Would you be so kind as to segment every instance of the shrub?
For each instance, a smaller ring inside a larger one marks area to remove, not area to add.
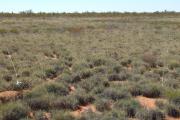
[[[153,110],[143,110],[139,111],[136,115],[136,117],[142,120],[164,120],[165,118],[165,114],[161,111],[157,109]]]
[[[144,75],[147,79],[158,81],[160,80],[161,76],[158,74],[157,73],[145,72]]]
[[[106,64],[106,60],[105,60],[101,58],[96,58],[92,60],[92,65],[96,67],[99,66],[105,65]]]
[[[2,35],[8,32],[6,29],[0,29],[0,34],[2,34]]]
[[[172,60],[171,62],[170,60],[169,67],[170,69],[174,69],[180,67],[180,62],[176,60]]]
[[[101,120],[126,120],[126,117],[124,112],[119,110],[113,109],[113,110],[109,112],[105,112],[101,117]]]
[[[46,78],[47,77],[51,79],[58,77],[57,76],[57,72],[53,69],[49,69],[45,71]]]
[[[22,73],[22,77],[29,77],[31,73],[28,71],[23,71]]]
[[[78,105],[78,101],[76,97],[74,96],[69,96],[65,98],[63,98],[57,99],[57,100],[53,102],[53,107],[56,109],[61,109],[59,110],[63,109],[67,109],[76,110],[77,109],[79,104]]]
[[[154,54],[150,53],[145,53],[142,58],[143,58],[143,61],[147,63],[152,67],[156,67],[157,63],[157,58]]]
[[[163,91],[161,87],[157,85],[152,85],[154,84],[150,85],[152,84],[147,85],[149,84],[145,85],[143,90],[142,93],[143,91],[142,95],[146,97],[152,98],[156,98],[161,96],[162,95],[162,91]]]
[[[81,81],[81,78],[79,74],[76,74],[72,76],[72,80],[71,81],[72,83],[76,83]]]
[[[119,72],[124,71],[123,67],[119,65],[120,66],[117,66],[113,67],[113,72],[117,73],[121,73]]]
[[[8,75],[4,75],[6,76],[3,76],[3,79],[7,81],[7,82],[12,81],[12,76]]]
[[[132,96],[137,96],[142,95],[142,90],[141,86],[137,85],[134,86],[129,89],[129,90]]]
[[[60,79],[58,79],[58,82],[63,82],[61,81],[65,82],[70,83],[72,82],[72,75],[71,75],[68,73],[62,73]]]
[[[167,104],[165,101],[160,100],[156,100],[155,105],[156,103],[156,105],[159,109],[164,110],[166,108]]]
[[[130,97],[129,93],[125,90],[112,88],[108,88],[107,90],[106,88],[102,94],[103,97],[109,99],[116,100],[114,101],[118,100]]]
[[[125,72],[118,74],[113,74],[109,75],[108,80],[111,81],[123,81],[127,79],[128,77],[127,73],[123,73]]]
[[[176,105],[180,105],[180,91],[178,90],[171,89],[167,89],[164,94],[165,97],[167,98]]]
[[[132,99],[126,99],[118,101],[115,105],[115,107],[119,107],[117,108],[121,109],[125,111],[127,117],[134,118],[137,112],[140,108],[140,106],[139,102],[136,101]]]
[[[180,117],[180,108],[179,110],[180,107],[178,107],[174,105],[168,105],[167,110],[168,115],[173,117],[178,118]]]
[[[19,104],[13,103],[14,105],[9,106],[5,106],[8,107],[6,109],[8,110],[4,111],[3,120],[18,120],[22,118],[25,118],[27,115],[28,109],[23,106],[24,105],[17,103]]]
[[[52,83],[48,84],[45,84],[45,87],[48,93],[55,93],[53,94],[64,96],[68,94],[69,92],[68,87],[66,85],[59,83]]]
[[[82,79],[86,79],[92,76],[94,74],[89,70],[84,70],[83,72],[82,70],[80,74],[81,78]]]
[[[35,118],[37,120],[47,120],[44,115],[44,112],[40,111],[38,111],[37,113],[36,111]]]
[[[18,34],[20,32],[18,30],[14,28],[15,29],[11,29],[10,32],[13,33]]]
[[[128,64],[129,66],[132,62],[132,60],[128,59],[129,60],[125,60],[121,62],[121,65],[127,67],[128,67]]]
[[[106,74],[107,70],[107,67],[105,66],[100,66],[93,69],[93,70],[95,74],[99,74],[98,73],[102,74]]]
[[[18,91],[26,89],[31,88],[31,83],[28,81],[24,81],[19,84],[13,84],[12,83],[11,88],[14,88],[12,89]]]
[[[98,100],[96,103],[96,107],[98,111],[102,112],[111,110],[113,106],[113,102],[110,100],[102,99],[104,100]]]
[[[87,94],[85,95],[76,95],[77,101],[78,99],[78,104],[81,105],[86,105],[95,101],[95,97],[92,96],[94,95]]]
[[[41,98],[32,98],[34,99],[29,99],[27,102],[31,109],[34,110],[46,110],[46,111],[50,109],[51,106],[50,105],[49,101],[47,99]]]
[[[64,111],[58,111],[54,113],[52,120],[73,120],[76,118],[72,118],[74,117],[68,113],[70,112]]]

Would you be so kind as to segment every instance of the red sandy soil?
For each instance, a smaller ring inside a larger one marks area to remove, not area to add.
[[[54,54],[50,56],[45,55],[45,59],[46,59],[58,60],[58,55],[56,54]]]
[[[95,106],[91,104],[84,106],[80,106],[79,109],[70,113],[73,117],[79,118],[83,115],[82,114],[88,111],[90,111],[94,113],[100,114],[99,110],[98,112]]]
[[[128,64],[127,66],[127,70],[130,71],[132,71],[133,68],[131,64]]]
[[[3,91],[5,92],[0,92],[0,100],[1,102],[5,102],[13,99],[17,99],[16,98],[21,96],[23,94],[21,92],[17,91]]]
[[[76,89],[73,85],[69,85],[68,89],[69,89],[70,92],[68,93],[72,94]]]
[[[51,120],[51,113],[45,112],[43,114],[43,120]],[[37,120],[35,118],[35,116],[33,112],[29,112],[28,115],[29,118],[33,120]]]
[[[153,98],[149,98],[142,96],[138,96],[135,98],[138,102],[139,100],[139,102],[141,105],[142,106],[148,109],[156,109],[156,101],[158,100],[166,102],[166,100],[164,99],[158,99],[160,98],[157,99]]]
[[[175,118],[168,116],[166,116],[165,120],[180,120],[180,118]]]

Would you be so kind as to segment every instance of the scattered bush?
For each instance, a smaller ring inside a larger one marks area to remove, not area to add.
[[[106,113],[102,114],[102,116],[100,116],[100,119],[103,120],[126,120],[127,119],[125,113],[123,111],[115,109],[111,110],[113,111],[104,112]]]
[[[49,101],[45,98],[32,98],[34,99],[29,99],[27,102],[31,109],[34,110],[44,110],[48,111],[50,108],[51,107]]]
[[[8,105],[6,109],[8,110],[4,111],[3,120],[20,120],[21,118],[25,118],[27,115],[28,109],[21,104],[18,104],[14,103],[14,105],[9,106]]]
[[[87,95],[76,95],[77,101],[78,99],[78,104],[81,105],[86,105],[95,101],[95,97],[91,96],[93,95],[85,94]]]
[[[138,85],[134,85],[136,86],[132,86],[129,90],[132,96],[137,96],[142,95],[142,87]]]
[[[102,112],[112,110],[113,105],[113,101],[104,99],[102,100],[100,100],[96,102],[96,107],[98,111]]]
[[[74,96],[67,96],[69,97],[63,98],[57,99],[57,100],[53,102],[53,108],[61,110],[62,109],[67,109],[76,110],[77,109],[79,104],[78,105],[78,101],[76,97]]]
[[[146,97],[152,98],[156,98],[161,96],[162,94],[163,89],[159,86],[158,85],[154,85],[148,84],[150,85],[145,85],[143,90],[142,93],[143,91],[142,95]]]
[[[143,57],[143,61],[149,64],[151,68],[152,67],[156,67],[157,65],[157,58],[154,54],[150,53],[148,53],[148,52],[144,54]]]
[[[109,75],[108,80],[111,81],[123,81],[127,79],[128,78],[128,74],[123,72],[124,73],[117,74],[113,74]]]
[[[142,120],[164,120],[165,118],[165,114],[161,111],[157,109],[153,110],[147,110],[139,111],[136,115],[136,117]]]
[[[65,84],[57,83],[52,83],[48,84],[45,84],[45,87],[48,93],[53,93],[57,95],[64,96],[68,94],[69,92],[68,88]]]
[[[102,94],[103,97],[109,99],[115,100],[115,101],[126,98],[130,97],[129,93],[125,90],[112,88],[108,88],[107,90],[106,88]]]
[[[106,64],[106,60],[99,58],[95,58],[97,59],[92,60],[92,64],[94,67],[101,66]]]
[[[45,71],[46,77],[50,78],[51,79],[58,77],[57,76],[57,72],[53,69],[49,69]]]
[[[19,84],[12,84],[11,87],[12,89],[18,91],[27,89],[31,88],[31,83],[28,81],[23,81]]]
[[[92,76],[94,74],[89,70],[84,70],[86,71],[81,71],[80,75],[81,77],[81,79],[86,79]]]
[[[6,76],[2,76],[4,77],[2,78],[8,82],[12,81],[13,77],[12,79],[12,76],[8,75],[4,75]]]
[[[119,73],[125,69],[121,68],[123,67],[119,65],[120,66],[117,66],[113,67],[113,72],[118,73]]]
[[[173,117],[178,118],[180,117],[180,107],[178,107],[174,105],[168,105],[167,110],[168,115]]]
[[[2,35],[8,32],[6,29],[0,29],[0,34]]]
[[[140,106],[139,102],[136,101],[132,99],[123,99],[125,100],[121,100],[116,103],[115,106],[116,107],[119,109],[121,109],[125,111],[127,117],[134,118],[137,112],[140,108]]]
[[[170,69],[174,69],[180,67],[180,62],[176,60],[172,60],[171,62],[170,60],[169,67]]]
[[[18,30],[14,28],[15,29],[11,29],[10,32],[16,34],[20,33],[19,32]]]
[[[144,75],[146,78],[147,79],[158,81],[161,79],[161,76],[158,74],[157,73],[145,72]]]
[[[31,73],[28,71],[23,71],[22,73],[22,77],[29,77]]]
[[[71,115],[70,115],[68,111],[63,111],[65,110],[61,111],[58,111],[54,113],[52,120],[74,120],[75,118]]]
[[[164,94],[164,96],[172,102],[177,105],[180,105],[180,90],[168,89],[167,88]]]
[[[123,66],[128,67],[128,64],[129,66],[132,62],[132,60],[128,59],[129,60],[122,61],[121,64]]]
[[[72,83],[76,83],[81,81],[81,78],[79,74],[76,74],[72,76],[72,80],[71,81]]]

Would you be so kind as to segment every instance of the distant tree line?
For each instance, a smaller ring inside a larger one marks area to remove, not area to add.
[[[35,17],[44,17],[42,16],[47,17],[52,16],[59,17],[57,16],[73,17],[102,17],[100,16],[107,17],[125,16],[129,15],[140,16],[142,15],[143,16],[145,15],[150,16],[154,15],[153,16],[159,15],[157,16],[162,15],[160,16],[167,15],[180,15],[180,12],[170,11],[164,10],[164,11],[148,12],[139,12],[141,13],[137,12],[87,12],[89,11],[85,12],[81,12],[83,13],[77,12],[70,13],[62,12],[63,13],[55,12],[48,13],[46,12],[41,12],[35,13],[31,10],[25,10],[27,11],[22,11],[18,13],[8,12],[0,12],[0,16],[3,17],[30,17],[28,16]]]

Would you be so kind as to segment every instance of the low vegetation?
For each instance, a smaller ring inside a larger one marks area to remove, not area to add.
[[[71,120],[75,119],[80,120],[125,120],[129,119],[152,120],[163,120],[169,118],[180,118],[180,46],[180,28],[179,21],[180,17],[179,13],[131,14],[105,13],[99,14],[93,13],[75,14],[44,14],[23,13],[15,15],[5,14],[0,14],[1,18],[0,25],[0,114],[0,120]],[[147,100],[142,103],[138,98]]]

